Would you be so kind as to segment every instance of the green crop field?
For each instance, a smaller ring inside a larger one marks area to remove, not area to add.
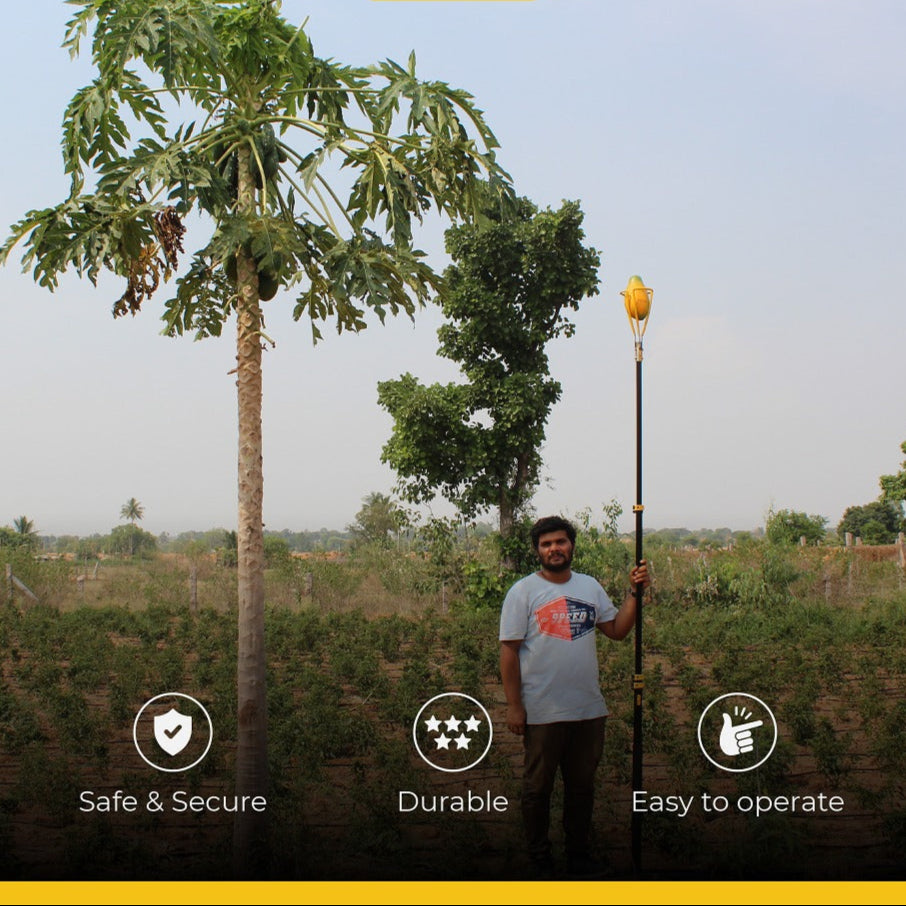
[[[644,867],[654,877],[787,878],[903,878],[906,837],[906,593],[899,565],[829,548],[779,548],[755,542],[732,551],[653,551],[655,584],[646,609],[645,802],[677,796],[692,804],[685,816],[650,808],[643,817]],[[519,811],[520,743],[505,729],[503,696],[497,673],[497,610],[469,602],[463,583],[440,582],[425,557],[383,550],[340,560],[290,560],[268,571],[267,637],[270,781],[271,877],[304,879],[515,878],[524,874]],[[206,559],[198,568],[198,607],[189,607],[188,562],[178,557],[104,563],[79,586],[80,567],[64,561],[41,563],[18,556],[14,573],[39,597],[37,604],[17,594],[0,606],[0,862],[4,878],[229,878],[231,857],[236,661],[235,573]],[[632,645],[599,639],[603,690],[611,710],[596,808],[595,843],[609,854],[617,876],[629,876]],[[759,769],[736,774],[718,770],[702,756],[695,734],[700,713],[713,698],[729,692],[749,692],[769,705],[777,719],[779,743]],[[207,708],[214,729],[211,750],[196,768],[163,774],[145,764],[132,742],[133,721],[145,700],[174,690],[194,696]],[[495,734],[486,757],[469,771],[442,772],[421,761],[413,743],[412,724],[422,705],[437,694],[464,692],[487,708]],[[619,592],[624,559],[611,551],[597,561],[605,586]],[[99,809],[118,793],[138,800],[135,811]],[[158,813],[143,807],[151,793],[181,806]],[[704,808],[702,796],[726,797],[726,811]],[[506,808],[490,808],[487,795],[506,801]],[[205,809],[182,806],[200,796]]]

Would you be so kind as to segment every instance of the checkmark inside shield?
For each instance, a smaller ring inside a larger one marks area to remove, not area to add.
[[[192,717],[181,713],[172,707],[167,713],[154,716],[154,731],[155,739],[162,750],[171,756],[179,754],[190,742],[192,734]]]

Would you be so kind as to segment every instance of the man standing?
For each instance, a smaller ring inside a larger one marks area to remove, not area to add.
[[[508,706],[507,725],[513,732],[524,737],[525,755],[522,808],[530,858],[537,877],[551,877],[554,869],[548,832],[551,794],[558,767],[564,782],[564,827],[569,876],[592,877],[602,874],[605,867],[591,857],[590,844],[595,772],[603,751],[605,720],[608,711],[599,687],[595,627],[614,640],[623,640],[635,624],[636,601],[631,588],[620,611],[616,609],[599,583],[593,577],[571,571],[576,532],[574,526],[562,517],[550,516],[537,521],[531,531],[531,541],[542,568],[514,584],[504,600],[500,623],[501,675]],[[630,572],[631,586],[651,584],[644,560]]]

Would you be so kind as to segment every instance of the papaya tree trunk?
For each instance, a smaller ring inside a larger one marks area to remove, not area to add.
[[[237,251],[237,281],[239,298],[237,308],[238,466],[238,710],[236,764],[236,791],[239,796],[266,796],[268,784],[266,700],[266,669],[264,635],[263,473],[262,464],[262,377],[261,312],[258,291],[258,281],[254,258],[245,248]],[[268,850],[266,812],[237,811],[234,833],[234,865],[240,877],[260,876],[266,865]],[[255,189],[251,170],[249,149],[246,145],[239,150],[239,204],[249,212],[253,206]]]

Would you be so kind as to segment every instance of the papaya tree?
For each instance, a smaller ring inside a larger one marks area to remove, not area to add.
[[[413,224],[432,208],[456,220],[478,213],[476,186],[479,175],[505,193],[506,177],[494,159],[495,139],[468,92],[416,78],[414,54],[404,66],[389,60],[357,68],[317,57],[304,26],[294,27],[281,16],[278,0],[68,0],[76,11],[68,24],[64,45],[74,56],[89,38],[96,78],[72,97],[63,121],[63,164],[72,186],[61,204],[24,215],[0,251],[2,262],[19,242],[24,244],[23,261],[39,284],[53,290],[69,268],[95,282],[105,269],[125,280],[125,291],[113,303],[113,316],[132,315],[170,279],[175,279],[162,310],[167,335],[217,336],[234,315],[237,327],[239,664],[236,781],[239,795],[264,795],[267,784],[264,637],[263,483],[261,437],[262,347],[266,340],[262,304],[282,290],[292,299],[294,319],[309,321],[315,340],[327,320],[339,331],[364,329],[368,309],[383,320],[387,314],[412,313],[440,284],[412,239]],[[238,818],[234,849],[243,867],[264,837],[255,812]],[[207,221],[191,259],[183,261],[187,228],[201,221]]]

